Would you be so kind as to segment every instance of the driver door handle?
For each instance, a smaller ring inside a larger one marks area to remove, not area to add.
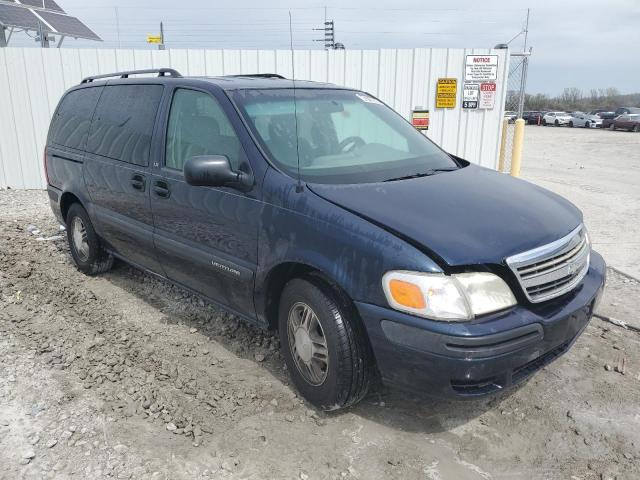
[[[170,196],[170,191],[168,183],[164,181],[160,180],[153,182],[153,190],[156,195],[162,198],[169,198]]]

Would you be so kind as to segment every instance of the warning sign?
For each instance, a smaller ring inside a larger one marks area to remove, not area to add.
[[[497,88],[496,83],[481,83],[480,86],[480,95],[479,108],[484,109],[493,109],[495,104],[495,99]]]
[[[437,82],[436,99],[436,108],[455,108],[456,104],[457,88],[457,78],[439,78]]]
[[[497,80],[498,60],[498,55],[467,55],[465,59],[465,81],[474,82],[485,82],[493,80]]]
[[[463,97],[462,108],[467,109],[478,109],[479,94],[480,90],[480,85],[476,83],[465,83],[463,87]]]
[[[429,126],[429,110],[412,110],[412,125],[418,130],[428,130]]]

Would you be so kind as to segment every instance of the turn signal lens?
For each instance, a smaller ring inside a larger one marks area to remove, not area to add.
[[[389,291],[394,300],[400,305],[414,309],[424,309],[426,305],[424,297],[419,286],[415,285],[415,284],[395,279],[389,281]]]

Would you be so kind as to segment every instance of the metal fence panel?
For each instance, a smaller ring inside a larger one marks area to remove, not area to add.
[[[496,168],[497,164],[504,101],[508,96],[505,83],[509,59],[506,50],[474,49],[426,49],[348,50],[344,51],[298,50],[294,53],[296,78],[335,83],[361,89],[379,97],[408,119],[414,106],[430,109],[431,125],[426,135],[451,153],[487,167]],[[288,50],[219,50],[177,49],[167,50],[2,48],[0,52],[0,188],[42,188],[44,184],[42,157],[49,121],[62,94],[86,76],[117,71],[171,66],[186,75],[208,76],[248,73],[278,73],[288,78],[292,77],[292,53]],[[496,107],[490,110],[462,110],[461,103],[465,54],[490,54],[499,55]],[[458,96],[455,109],[435,109],[435,87],[439,77],[453,77],[458,79]]]

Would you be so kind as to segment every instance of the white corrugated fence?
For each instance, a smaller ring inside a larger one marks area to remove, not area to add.
[[[420,106],[430,110],[430,128],[427,135],[448,152],[487,167],[496,168],[508,68],[507,50],[473,49],[418,49],[347,50],[296,50],[294,54],[295,78],[329,82],[362,89],[378,97],[409,119],[413,107]],[[126,70],[166,67],[175,68],[184,75],[209,76],[249,73],[278,73],[288,78],[292,76],[291,50],[166,50],[1,48],[0,53],[0,188],[33,189],[45,186],[42,156],[50,119],[63,92],[87,76]],[[499,54],[496,103],[492,110],[465,110],[461,108],[465,55]],[[455,109],[435,109],[436,80],[444,77],[458,78],[458,96]]]

